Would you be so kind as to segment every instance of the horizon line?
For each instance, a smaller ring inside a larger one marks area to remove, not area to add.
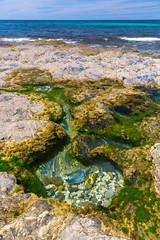
[[[160,19],[0,19],[0,21],[145,21],[150,20],[159,21]]]

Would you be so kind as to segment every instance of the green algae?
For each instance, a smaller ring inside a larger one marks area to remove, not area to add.
[[[114,120],[106,128],[100,129],[92,129],[85,124],[79,131],[84,134],[93,135],[106,138],[123,143],[128,143],[132,148],[128,150],[118,146],[109,145],[101,146],[92,151],[92,155],[104,158],[108,161],[114,162],[124,173],[125,181],[125,185],[113,199],[109,207],[104,209],[101,208],[101,212],[97,212],[94,214],[100,217],[103,211],[103,220],[107,219],[109,221],[113,222],[112,227],[122,232],[132,239],[140,240],[141,239],[159,239],[159,227],[160,218],[159,216],[160,204],[153,185],[153,179],[151,174],[152,166],[152,161],[148,150],[155,142],[159,137],[159,127],[155,128],[153,125],[159,126],[158,114],[159,112],[159,96],[156,89],[139,87],[133,89],[150,94],[151,97],[140,99],[130,96],[125,102],[124,100],[120,102],[122,106],[124,105],[126,110],[128,104],[130,104],[130,108],[128,112],[122,112],[121,109],[114,108],[113,113]],[[107,82],[103,81],[95,83],[93,82],[83,83],[85,87],[68,82],[65,89],[65,83],[59,84],[62,87],[56,87],[46,81],[53,89],[49,92],[44,93],[44,97],[54,102],[69,102],[72,111],[75,107],[89,100],[84,99],[80,101],[75,98],[75,95],[83,92],[83,89],[88,88],[92,90],[96,90],[96,94],[103,95],[116,87],[119,89],[120,85],[114,86],[112,81],[110,81],[107,86]],[[16,167],[19,167],[23,171],[25,167],[21,166],[21,163],[12,163],[17,160],[12,159],[10,164],[4,159],[0,166],[0,170],[6,170],[13,172]],[[136,171],[136,180],[132,182],[126,174],[126,170],[132,166]],[[28,86],[25,81],[25,87],[23,84],[23,93],[35,92],[33,88],[35,84]],[[50,119],[52,121],[57,121],[52,115]],[[31,191],[35,192],[34,186],[32,186]],[[74,159],[73,151],[71,154],[73,159]],[[39,82],[42,84],[47,84],[44,82]],[[124,85],[120,87],[124,89]],[[148,147],[144,146],[148,143]],[[144,106],[141,105],[142,102]]]

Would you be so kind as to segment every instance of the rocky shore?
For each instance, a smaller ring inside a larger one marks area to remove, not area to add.
[[[25,239],[29,240],[33,239],[38,240],[46,240],[50,239],[65,240],[74,240],[75,238],[80,240],[83,239],[87,240],[91,239],[118,240],[125,240],[125,238],[111,236],[111,228],[110,231],[110,236],[105,233],[102,222],[95,218],[87,217],[83,216],[79,216],[66,206],[56,203],[54,205],[50,203],[46,200],[39,199],[32,194],[16,193],[18,187],[16,184],[16,179],[13,175],[9,175],[5,172],[0,173],[0,215],[1,213],[0,222],[0,239],[8,240],[15,239]]]
[[[63,79],[70,79],[79,80],[90,79],[95,80],[103,78],[119,79],[126,85],[148,84],[149,83],[154,82],[160,85],[160,59],[149,57],[151,56],[143,56],[139,51],[131,52],[133,51],[124,52],[112,49],[107,50],[94,48],[76,46],[67,44],[62,41],[52,41],[48,42],[42,41],[38,41],[35,43],[30,43],[7,46],[5,47],[1,46],[0,57],[0,84],[1,88],[6,86],[6,78],[11,74],[12,70],[31,68],[38,68],[48,70],[52,75],[54,79],[62,80]]]
[[[158,240],[160,236],[160,216],[159,212],[160,200],[159,194],[160,190],[160,114],[160,60],[151,54],[145,54],[138,51],[121,51],[114,49],[107,50],[66,44],[62,41],[39,42],[1,46],[0,60],[1,64],[0,75],[0,122],[1,126],[0,135],[0,214],[0,239],[67,239],[98,239],[114,240],[123,239],[133,239],[137,240],[152,239]]]

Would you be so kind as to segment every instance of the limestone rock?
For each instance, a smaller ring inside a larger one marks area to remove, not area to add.
[[[152,148],[151,150],[151,154],[153,159],[153,177],[155,181],[154,180],[156,190],[159,195],[160,193],[160,143],[156,143]]]
[[[0,110],[1,108],[0,117],[0,124],[1,128],[0,133],[0,142],[14,141],[17,142],[24,141],[24,140],[35,136],[38,132],[40,127],[45,127],[46,123],[42,121],[30,120],[32,118],[39,112],[43,111],[43,106],[41,103],[33,101],[34,102],[30,101],[29,97],[15,93],[0,93]]]
[[[46,123],[42,121],[30,120],[22,120],[24,121],[12,122],[0,122],[1,129],[0,132],[0,142],[6,142],[10,141],[19,142],[23,141],[27,139],[35,137],[36,135],[39,131],[39,129],[46,126]]]
[[[16,178],[11,174],[7,174],[7,172],[0,172],[0,190],[3,190],[8,192],[12,191],[12,190],[14,187],[16,183]]]
[[[31,44],[30,43],[14,46],[14,51],[12,46],[1,48],[0,59],[0,63],[1,67],[0,72],[0,85],[3,85],[3,82],[13,70],[13,66],[17,69],[24,69],[23,74],[14,75],[10,78],[10,82],[14,81],[18,84],[22,82],[24,83],[28,83],[28,78],[30,83],[51,82],[49,74],[45,71],[38,71],[38,69],[45,69],[51,72],[54,79],[72,79],[79,80],[90,79],[95,80],[99,78],[106,78],[118,79],[122,81],[127,85],[146,85],[151,82],[155,82],[159,85],[160,69],[160,59],[155,59],[151,57],[144,57],[139,52],[135,52],[110,49],[107,50],[87,47],[70,45],[63,42],[47,42],[39,43],[36,42]],[[28,73],[24,71],[29,68],[33,70]],[[38,75],[37,81],[35,75]]]
[[[37,113],[43,110],[43,106],[40,102],[30,101],[29,97],[16,93],[0,93],[0,110],[1,108],[0,117],[0,122],[14,122],[21,121],[25,119],[30,119]]]
[[[76,239],[79,240],[83,239],[84,240],[90,240],[94,239],[96,240],[100,239],[107,240],[126,240],[119,237],[116,237],[106,236],[102,230],[101,229],[100,222],[99,224],[95,222],[92,218],[88,217],[81,218],[81,217],[75,215],[72,219],[71,221],[62,232],[59,239],[68,240],[74,240],[76,235]]]
[[[67,211],[67,208],[64,207],[64,203],[60,203],[53,205],[48,201],[41,199],[32,194],[24,194],[18,195],[13,192],[2,192],[1,188],[6,187],[12,189],[12,188],[16,181],[15,177],[4,172],[5,173],[0,173],[0,227],[0,239],[5,240],[15,240],[13,239],[29,240],[33,239],[38,240],[46,240],[50,239],[65,240],[74,240],[76,235],[76,239],[81,240],[81,239],[88,240],[96,239],[97,240],[101,239],[108,240],[125,240],[119,237],[115,237],[107,236],[103,230],[102,222],[96,218],[87,217],[81,217],[75,214],[71,211]],[[56,196],[62,200],[64,199],[64,195],[62,192],[58,192]],[[87,206],[89,202],[85,201],[82,205]]]

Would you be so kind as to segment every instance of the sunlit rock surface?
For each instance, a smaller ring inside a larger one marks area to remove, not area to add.
[[[20,94],[14,93],[0,93],[0,123],[1,127],[0,132],[0,142],[4,142],[11,141],[19,142],[24,140],[28,138],[34,137],[37,133],[40,127],[45,127],[46,123],[42,121],[31,120],[37,113],[42,111],[44,106],[40,103],[35,101],[31,101],[28,97]]]
[[[152,148],[151,153],[153,160],[153,177],[155,181],[155,186],[157,193],[159,193],[160,195],[160,143],[155,144]]]
[[[47,201],[38,199],[35,195],[21,193],[17,194],[14,190],[16,179],[13,175],[10,175],[5,172],[0,174],[0,239],[9,240],[19,239],[26,240],[32,239],[39,240],[55,239],[60,240],[74,240],[75,238],[80,240],[82,239],[89,240],[93,239],[116,240],[121,240],[125,238],[107,236],[107,235],[103,229],[103,225],[101,221],[95,218],[85,217],[81,217],[75,214],[71,211],[66,212],[65,206],[55,205],[54,206]]]
[[[14,69],[35,68],[46,69],[50,71],[54,79],[76,79],[80,80],[89,79],[97,79],[106,77],[123,81],[127,85],[134,85],[136,84],[145,85],[151,82],[155,82],[160,86],[160,60],[149,57],[145,57],[140,53],[128,51],[124,52],[112,49],[107,50],[101,49],[76,46],[55,42],[41,42],[29,43],[22,45],[1,48],[0,59],[0,86],[3,87],[5,83],[4,80],[11,72],[14,67]]]

